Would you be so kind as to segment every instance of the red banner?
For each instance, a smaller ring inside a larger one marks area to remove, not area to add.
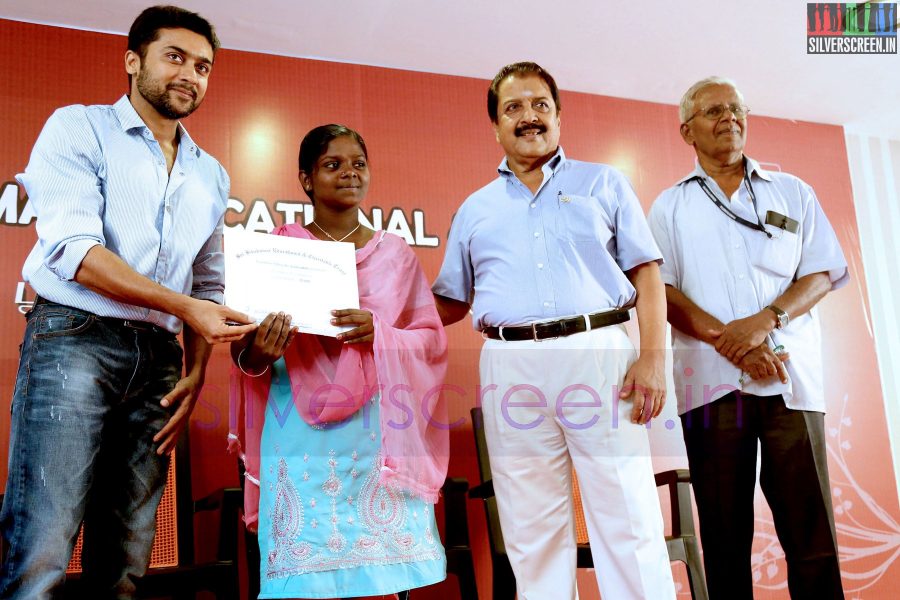
[[[311,209],[297,182],[297,152],[300,139],[313,126],[333,122],[346,124],[363,134],[370,152],[372,183],[363,211],[369,224],[399,234],[414,246],[428,276],[433,279],[440,266],[451,218],[465,196],[494,178],[502,156],[485,110],[487,81],[223,50],[218,54],[204,105],[184,123],[199,144],[224,164],[233,182],[226,223],[260,231],[299,219]],[[900,549],[900,517],[874,346],[867,319],[868,307],[843,133],[840,127],[752,116],[747,153],[769,167],[794,173],[814,186],[850,262],[851,284],[828,297],[820,306],[825,342],[828,446],[834,501],[846,591],[863,590],[861,597],[891,597],[900,582],[900,569],[893,563]],[[24,169],[32,146],[45,120],[55,108],[69,104],[114,103],[126,90],[123,37],[0,20],[0,183],[0,300],[0,332],[0,397],[7,403],[12,395],[26,306],[32,295],[21,282],[21,265],[35,241],[34,214],[13,176]],[[646,210],[659,193],[693,168],[693,151],[680,140],[676,107],[563,91],[561,143],[570,157],[612,164],[629,176]],[[195,495],[237,480],[234,459],[224,453],[227,424],[227,349],[218,347],[192,425]],[[468,319],[450,328],[451,362],[448,382],[472,393],[450,394],[450,423],[462,418],[466,424],[452,430],[453,459],[450,473],[478,481],[468,410],[474,404],[479,340]],[[758,598],[787,598],[786,569],[765,502],[758,501],[754,569]],[[664,416],[650,428],[657,469],[687,466],[672,398]],[[5,481],[9,419],[0,418],[0,481]],[[483,552],[485,526],[479,509],[470,512],[476,549]],[[477,567],[484,585],[490,560],[483,555]]]

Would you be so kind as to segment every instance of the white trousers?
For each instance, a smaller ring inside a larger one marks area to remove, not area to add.
[[[622,324],[543,342],[486,340],[482,350],[480,364],[485,431],[504,541],[517,580],[518,600],[576,600],[576,545],[573,508],[572,467],[578,476],[597,579],[603,600],[671,600],[676,596],[664,538],[663,522],[653,473],[646,428],[630,422],[631,401],[619,402],[617,396],[626,372],[637,356]]]

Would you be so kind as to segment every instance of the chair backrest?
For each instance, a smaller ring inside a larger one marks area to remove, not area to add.
[[[483,412],[481,408],[477,407],[470,410],[475,438],[479,472],[482,482],[492,481],[490,461],[483,424]],[[492,496],[484,499],[486,504],[488,517],[489,537],[493,549],[496,553],[505,554],[505,548],[496,505],[496,498]],[[585,544],[589,543],[586,521],[584,515],[581,494],[576,475],[573,470],[573,499],[575,520],[576,538],[578,544]]]
[[[149,569],[168,567],[173,567],[193,561],[193,517],[190,478],[190,456],[189,443],[185,434],[170,458],[166,486],[156,514],[156,535],[151,553]],[[66,572],[71,575],[82,572],[81,555],[83,543],[83,526],[79,533],[73,553]],[[179,536],[179,531],[186,532]]]
[[[470,410],[472,419],[480,477],[482,482],[492,481],[492,475],[489,456],[484,428],[482,408],[476,407]],[[499,514],[496,504],[496,498],[492,494],[484,498],[489,536],[492,553],[506,555],[505,546],[499,520]]]
[[[583,508],[582,498],[577,476],[573,469],[572,477],[573,487],[573,505],[576,539],[577,544],[588,544],[589,540],[587,526]]]

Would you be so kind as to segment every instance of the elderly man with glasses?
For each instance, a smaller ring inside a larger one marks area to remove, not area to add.
[[[758,444],[761,450],[760,485],[769,504],[788,567],[788,584],[792,598],[843,598],[826,461],[820,326],[814,306],[829,292],[848,281],[847,265],[833,230],[809,185],[791,174],[763,170],[756,161],[744,155],[749,109],[732,81],[712,76],[693,85],[683,96],[680,107],[680,136],[695,150],[697,161],[693,172],[662,193],[650,210],[650,226],[665,261],[661,267],[673,336],[675,387],[698,509],[709,590],[712,599],[753,600],[751,562]]]

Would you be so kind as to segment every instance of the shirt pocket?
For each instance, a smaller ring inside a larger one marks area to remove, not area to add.
[[[773,234],[772,238],[763,238],[750,259],[754,267],[768,274],[786,278],[793,278],[797,270],[799,262],[800,239],[798,234],[775,228],[766,227]]]
[[[593,242],[605,245],[612,236],[612,230],[611,221],[603,207],[600,199],[589,196],[565,195],[559,194],[557,198],[557,233],[560,239],[575,242]]]

